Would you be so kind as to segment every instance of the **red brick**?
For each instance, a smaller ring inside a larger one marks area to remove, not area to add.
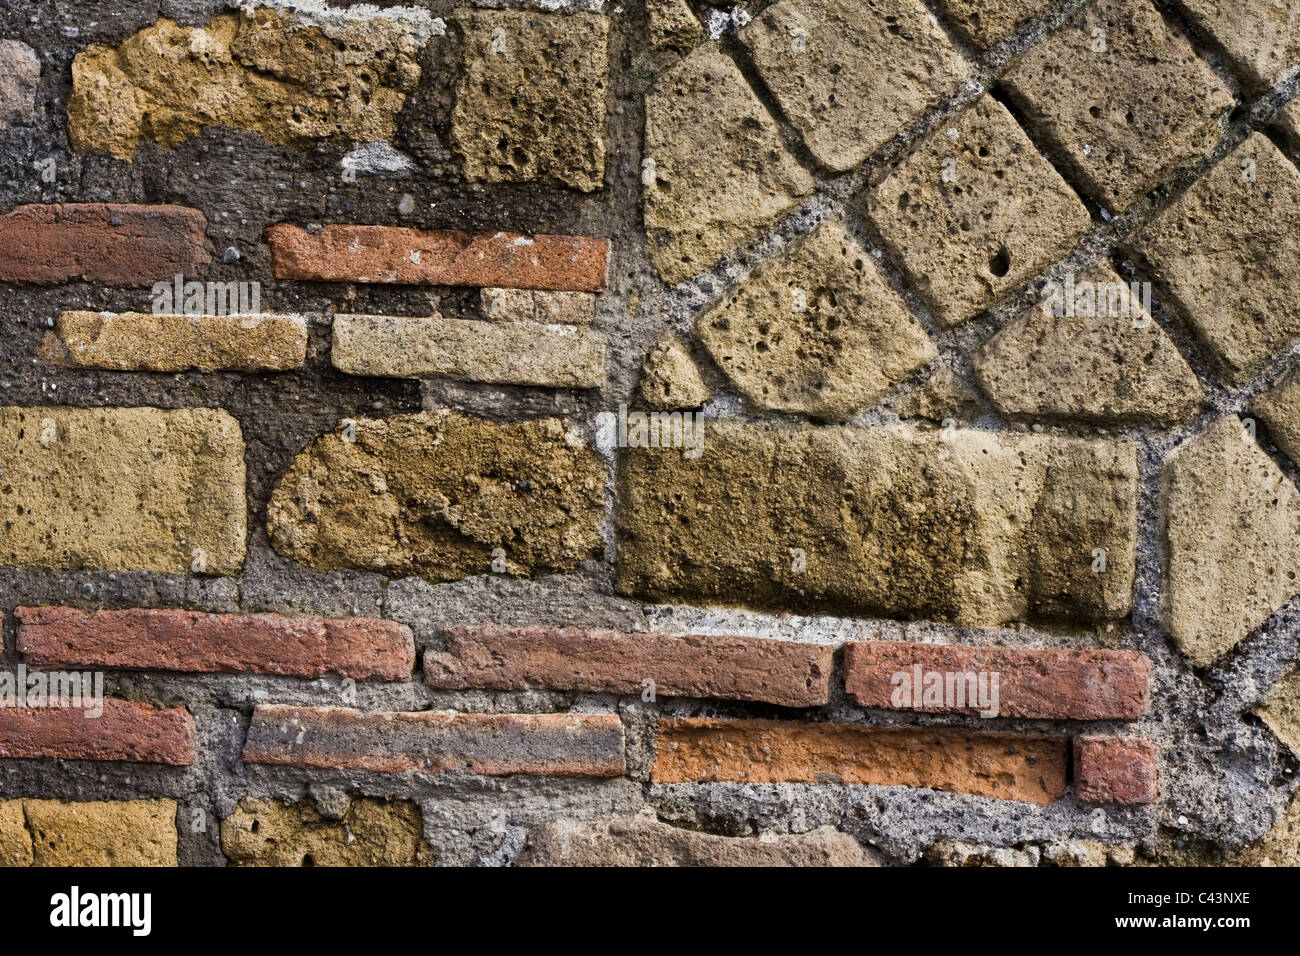
[[[653,680],[656,695],[762,701],[796,708],[827,704],[834,649],[829,646],[750,637],[695,635],[678,637],[659,634],[541,627],[510,629],[490,626],[451,628],[446,652],[427,650],[423,669],[429,685],[443,689],[486,688],[509,691],[536,688],[641,694],[644,680]]]
[[[160,280],[171,281],[175,274],[194,275],[210,259],[205,242],[206,219],[199,210],[173,205],[90,204],[37,204],[18,206],[0,218],[0,281],[51,284],[81,279],[113,286],[148,286]]]
[[[560,291],[596,292],[603,288],[607,277],[608,239],[547,235],[526,236],[506,231],[472,236],[458,231],[427,231],[401,227],[335,224],[313,233],[293,225],[281,224],[267,228],[263,235],[271,250],[273,272],[279,278],[321,281],[514,288]]]
[[[1145,739],[1092,736],[1076,737],[1074,744],[1074,782],[1077,797],[1081,802],[1107,804],[1150,804],[1156,801],[1158,794],[1158,747]]]
[[[1068,738],[981,732],[947,728],[902,728],[757,720],[691,718],[660,720],[651,779],[658,783],[729,781],[756,783],[795,782],[923,787],[1045,804],[1064,796],[1068,756]]]
[[[262,705],[255,708],[243,756],[247,763],[395,773],[434,773],[457,770],[492,776],[519,774],[571,777],[615,777],[626,772],[622,723],[613,715],[559,714],[464,714],[449,712],[364,712],[345,708]]]
[[[104,699],[102,716],[89,717],[83,708],[27,707],[0,707],[0,758],[54,758],[126,761],[188,766],[195,758],[193,717],[183,708],[157,709],[147,704],[115,699]]]
[[[375,678],[398,681],[411,675],[416,654],[411,630],[399,622],[361,618],[348,619],[290,618],[272,614],[213,614],[171,609],[104,610],[91,613],[67,607],[18,607],[15,612],[19,620],[17,647],[33,666],[90,666],[120,669],[269,674],[313,678],[331,674],[358,679]]]
[[[891,642],[848,643],[845,654],[845,682],[847,692],[863,707],[920,711],[977,714],[980,708],[926,704],[914,695],[909,705],[895,708],[892,701],[896,686],[893,675],[906,673],[909,689],[916,690],[915,669],[943,674],[998,674],[997,713],[991,716],[1037,719],[1132,720],[1146,713],[1150,661],[1143,653],[1127,650],[1049,650]]]

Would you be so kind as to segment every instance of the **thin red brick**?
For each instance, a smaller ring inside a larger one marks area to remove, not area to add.
[[[1077,799],[1087,803],[1138,805],[1154,803],[1158,796],[1158,747],[1146,739],[1093,736],[1077,737],[1074,742],[1074,781]]]
[[[193,717],[183,708],[158,709],[147,704],[109,698],[103,701],[103,713],[96,717],[92,711],[78,707],[0,707],[0,758],[55,758],[126,761],[188,766],[195,758]]]
[[[529,236],[507,232],[473,235],[451,230],[427,231],[403,227],[334,224],[312,233],[288,223],[267,227],[263,236],[270,247],[273,273],[279,278],[319,281],[514,288],[561,291],[595,292],[605,288],[609,240],[589,237],[545,235]]]
[[[947,694],[938,700],[924,697],[925,676],[937,674],[946,687],[952,674],[952,688],[967,691],[973,686],[959,675],[973,675],[986,691],[992,691],[992,675],[997,674],[997,711],[989,716],[1036,719],[1133,720],[1147,712],[1150,662],[1146,656],[1133,650],[1094,650],[1026,649],[898,642],[848,643],[845,654],[845,690],[863,707],[974,714],[982,709],[976,706],[960,706]]]
[[[15,612],[19,620],[17,647],[33,666],[90,666],[120,669],[269,674],[313,678],[331,674],[358,679],[398,680],[411,676],[415,660],[414,638],[409,626],[393,621],[362,618],[343,619],[291,618],[273,614],[215,614],[173,609],[135,609],[88,612],[66,607],[18,607]]]
[[[444,771],[462,771],[493,776],[514,774],[606,777],[621,776],[626,770],[622,724],[616,716],[580,714],[466,714],[447,712],[365,712],[344,708],[259,705],[254,712],[242,758],[249,763],[393,773],[436,773]]]
[[[832,723],[706,718],[661,719],[658,726],[651,780],[658,783],[729,781],[753,783],[798,782],[922,787],[1044,804],[1064,796],[1069,745],[1066,737],[976,731],[954,728],[874,727]]]
[[[149,286],[160,280],[172,281],[175,274],[193,275],[210,260],[205,240],[206,220],[201,211],[175,205],[87,204],[35,204],[18,206],[0,218],[0,281],[52,284],[80,279],[112,286]]]
[[[426,651],[424,673],[429,685],[444,689],[485,688],[504,690],[539,688],[597,691],[624,694],[643,694],[651,680],[656,696],[713,697],[767,702],[796,708],[827,704],[834,649],[830,646],[738,636],[691,635],[678,637],[659,634],[543,627],[507,628],[488,626],[450,628],[447,651]]]

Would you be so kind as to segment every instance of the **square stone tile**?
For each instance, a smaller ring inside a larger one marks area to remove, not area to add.
[[[1273,86],[1291,69],[1300,65],[1300,5],[1292,0],[1176,0],[1187,17],[1217,42],[1251,91],[1259,93]]]
[[[1219,359],[1227,383],[1240,386],[1255,376],[1273,355],[1300,337],[1300,202],[1300,174],[1266,136],[1254,133],[1189,189],[1177,201],[1127,240],[1131,250],[1145,259],[1156,278],[1163,282],[1191,325]]]
[[[966,42],[981,50],[989,50],[1008,38],[1022,25],[1032,18],[1040,15],[1053,6],[1052,0],[938,0],[941,12]]]
[[[492,10],[470,10],[457,13],[455,19],[465,42],[463,74],[458,83],[450,137],[468,179],[489,182],[546,182],[590,192],[604,187],[608,82],[608,17],[597,14],[564,15]]]
[[[1204,154],[1219,137],[1217,119],[1234,104],[1226,85],[1200,60],[1183,34],[1166,22],[1147,0],[1099,0],[1085,8],[1057,32],[1013,62],[1001,79],[1040,142],[1044,142],[1054,160],[1092,197],[1116,214],[1169,178],[1178,167]]]
[[[663,75],[645,96],[645,140],[642,173],[645,230],[650,258],[663,280],[672,286],[714,265],[724,254],[753,238],[815,189],[815,181],[785,147],[776,124],[735,64],[713,44],[704,44]]]
[[[1083,203],[1053,167],[1038,152],[1004,106],[987,94],[961,116],[942,123],[867,196],[866,210],[911,283],[932,305],[942,322],[950,326],[969,319],[1067,254],[1091,224]]]
[[[755,67],[818,161],[837,171],[850,170],[927,109],[957,90],[971,69],[920,0],[881,0],[868,4],[853,0],[781,0],[768,8],[738,35],[753,55]]]

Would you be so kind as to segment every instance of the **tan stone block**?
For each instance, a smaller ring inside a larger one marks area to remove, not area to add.
[[[1127,240],[1130,249],[1144,257],[1201,339],[1207,343],[1231,385],[1243,385],[1259,373],[1273,356],[1300,337],[1300,237],[1293,225],[1300,213],[1300,173],[1265,136],[1253,132],[1231,153],[1197,181],[1182,196]]]
[[[363,798],[352,800],[341,819],[326,819],[308,802],[290,804],[271,800],[245,799],[221,824],[222,852],[237,866],[356,866],[379,867],[433,865],[433,854],[423,839],[422,812],[414,802]]]
[[[776,125],[733,62],[713,46],[705,44],[660,77],[645,99],[645,159],[651,163],[643,169],[644,222],[651,261],[665,282],[673,285],[712,266],[723,254],[748,241],[813,191],[815,183],[786,150]]]
[[[568,571],[603,549],[605,465],[573,426],[555,418],[500,424],[446,412],[400,415],[385,419],[356,419],[313,441],[299,454],[273,493],[268,508],[268,534],[275,550],[318,571],[359,568],[445,580],[495,572],[498,560],[504,573],[520,576],[552,571]]]
[[[1077,420],[1109,424],[1131,422],[1177,422],[1191,415],[1204,400],[1203,388],[1173,342],[1142,306],[1141,295],[1105,264],[1059,281],[1042,302],[1027,309],[981,348],[974,361],[980,384],[1002,414],[1015,418]]]
[[[1162,489],[1163,520],[1167,552],[1163,620],[1184,653],[1199,667],[1207,667],[1247,636],[1300,589],[1300,537],[1300,493],[1233,414],[1227,415],[1174,451],[1166,461]]]
[[[605,335],[588,327],[516,322],[337,314],[333,320],[332,363],[347,374],[409,378],[447,377],[479,382],[571,388],[594,388],[603,384],[605,376]]]
[[[1147,0],[1100,0],[1086,5],[1061,29],[1011,63],[1001,79],[1041,140],[1045,142],[1055,158],[1092,197],[1116,213],[1171,177],[1176,169],[1208,152],[1220,135],[1216,120],[1234,105],[1228,89],[1196,54],[1184,35],[1161,16]]]
[[[239,424],[221,409],[80,408],[50,407],[0,407],[0,521],[7,533],[0,537],[0,564],[75,569],[94,568],[230,574],[238,571],[245,555],[246,523],[244,445]]]
[[[856,166],[926,110],[957,90],[972,68],[963,60],[927,9],[917,0],[885,0],[866,5],[854,0],[778,0],[739,33],[739,40],[749,48],[758,72],[818,161],[839,172]]]
[[[190,316],[73,311],[61,313],[56,330],[47,334],[41,350],[42,357],[61,367],[140,371],[173,372],[194,369],[206,372],[224,370],[251,372],[292,370],[304,366],[307,342],[306,322],[301,316],[271,315]]]
[[[129,866],[174,867],[178,865],[176,820],[177,804],[172,799],[138,800],[119,802],[72,802],[29,799],[23,801],[25,815],[33,838],[34,866]]]
[[[586,13],[559,14],[503,10],[459,10],[453,19],[465,42],[465,61],[457,87],[451,127],[451,142],[462,161],[467,179],[489,182],[547,182],[589,192],[603,188],[605,171],[609,20],[606,15]]]
[[[884,281],[873,260],[837,222],[828,221],[778,259],[761,266],[697,320],[698,335],[721,370],[750,401],[762,409],[805,414],[824,419],[846,420],[935,357],[936,351],[925,332],[898,295]]]
[[[1036,150],[1005,108],[987,94],[967,111],[942,123],[867,196],[867,210],[893,255],[904,268],[913,287],[924,295],[945,325],[955,326],[991,305],[1067,254],[1091,224],[1084,205],[1051,165]]]

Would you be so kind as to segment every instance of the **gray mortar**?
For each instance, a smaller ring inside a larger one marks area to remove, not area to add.
[[[335,144],[298,154],[239,131],[211,129],[171,151],[147,144],[131,164],[71,152],[65,129],[71,58],[91,42],[116,43],[165,15],[192,26],[229,7],[223,0],[0,0],[0,35],[28,42],[43,62],[36,120],[0,130],[0,211],[25,202],[175,202],[204,210],[215,258],[201,279],[261,280],[263,308],[311,317],[307,369],[278,375],[109,373],[57,369],[35,359],[40,338],[62,309],[146,310],[148,289],[0,287],[0,404],[222,406],[241,422],[247,446],[250,552],[240,575],[226,579],[136,572],[59,572],[20,568],[0,571],[0,606],[63,604],[85,608],[166,607],[338,616],[379,615],[411,624],[420,650],[439,645],[443,627],[471,623],[542,624],[749,635],[826,643],[873,639],[1137,648],[1153,659],[1151,715],[1138,723],[1085,725],[1150,738],[1162,746],[1161,801],[1153,808],[1097,809],[1067,798],[1048,807],[896,787],[648,783],[658,715],[811,718],[878,726],[943,724],[1068,733],[1083,725],[862,711],[845,698],[838,661],[829,706],[804,711],[729,702],[550,692],[434,692],[417,675],[406,684],[358,683],[356,705],[365,709],[450,708],[489,712],[579,711],[620,714],[628,741],[628,777],[601,781],[390,775],[243,765],[239,757],[253,706],[258,701],[311,704],[345,702],[342,682],[242,676],[109,674],[110,693],[189,708],[196,718],[198,761],[184,768],[88,761],[0,761],[0,795],[77,799],[176,798],[182,864],[221,865],[217,821],[246,796],[314,800],[333,816],[354,796],[387,795],[419,801],[427,837],[441,864],[509,865],[534,826],[553,819],[595,820],[651,807],[668,822],[723,834],[788,833],[834,824],[901,864],[915,862],[936,839],[1011,846],[1063,837],[1132,844],[1153,857],[1185,846],[1235,848],[1262,836],[1282,812],[1298,779],[1297,762],[1251,712],[1297,659],[1300,607],[1294,600],[1208,671],[1194,671],[1156,619],[1162,585],[1157,483],[1167,452],[1223,413],[1240,413],[1295,357],[1280,356],[1245,389],[1227,390],[1182,321],[1157,299],[1153,316],[1176,341],[1209,392],[1209,409],[1178,429],[1072,427],[1071,434],[1107,434],[1137,441],[1142,465],[1137,599],[1131,619],[1091,631],[1032,627],[965,629],[929,623],[759,614],[740,610],[649,606],[615,594],[609,554],[569,575],[528,581],[484,576],[441,585],[362,572],[314,573],[275,554],[265,540],[265,501],[297,452],[342,417],[377,416],[451,405],[501,421],[560,413],[595,429],[598,416],[634,399],[643,354],[665,329],[690,333],[696,315],[755,267],[829,215],[842,215],[873,254],[883,247],[859,212],[859,197],[924,135],[991,87],[1008,60],[1058,26],[1083,0],[1068,0],[981,59],[953,39],[977,65],[967,85],[848,174],[832,178],[814,162],[761,84],[758,92],[793,150],[818,181],[819,192],[757,241],[675,289],[665,289],[648,263],[639,206],[643,92],[677,56],[647,49],[643,4],[589,1],[487,0],[479,6],[604,11],[611,16],[613,76],[606,189],[588,196],[534,185],[479,186],[462,181],[446,145],[456,53],[454,31],[431,38],[423,56],[424,79],[400,116],[394,148],[417,165],[405,178],[361,162],[354,184],[341,179],[342,159],[361,144]],[[598,298],[595,326],[608,336],[610,375],[604,390],[580,392],[348,377],[329,365],[329,315],[334,311],[477,316],[476,291],[280,282],[271,278],[262,228],[276,222],[320,224],[336,221],[611,236],[610,288]],[[954,330],[942,330],[885,255],[879,261],[959,376],[973,383],[968,356],[1055,277],[1108,256],[1124,273],[1146,278],[1116,250],[1119,242],[1253,129],[1261,129],[1300,85],[1294,76],[1227,123],[1227,138],[1200,165],[1114,221],[1090,203],[1096,225],[1074,253],[997,307]],[[705,409],[708,417],[757,418],[697,346],[695,355],[718,398]],[[896,401],[925,378],[923,371],[856,418],[856,424],[896,423]],[[980,429],[1067,433],[1059,426],[1007,422],[986,406]],[[5,614],[0,667],[15,667],[13,614]],[[32,164],[49,156],[57,162],[58,182],[41,184]],[[1238,90],[1217,52],[1194,36],[1205,59]],[[721,45],[755,81],[740,44],[724,35]],[[1264,446],[1293,481],[1300,474],[1264,437]],[[427,15],[449,20],[452,3],[430,0]],[[694,3],[706,28],[720,4]],[[756,16],[768,3],[742,5]],[[415,207],[398,214],[407,193]]]

